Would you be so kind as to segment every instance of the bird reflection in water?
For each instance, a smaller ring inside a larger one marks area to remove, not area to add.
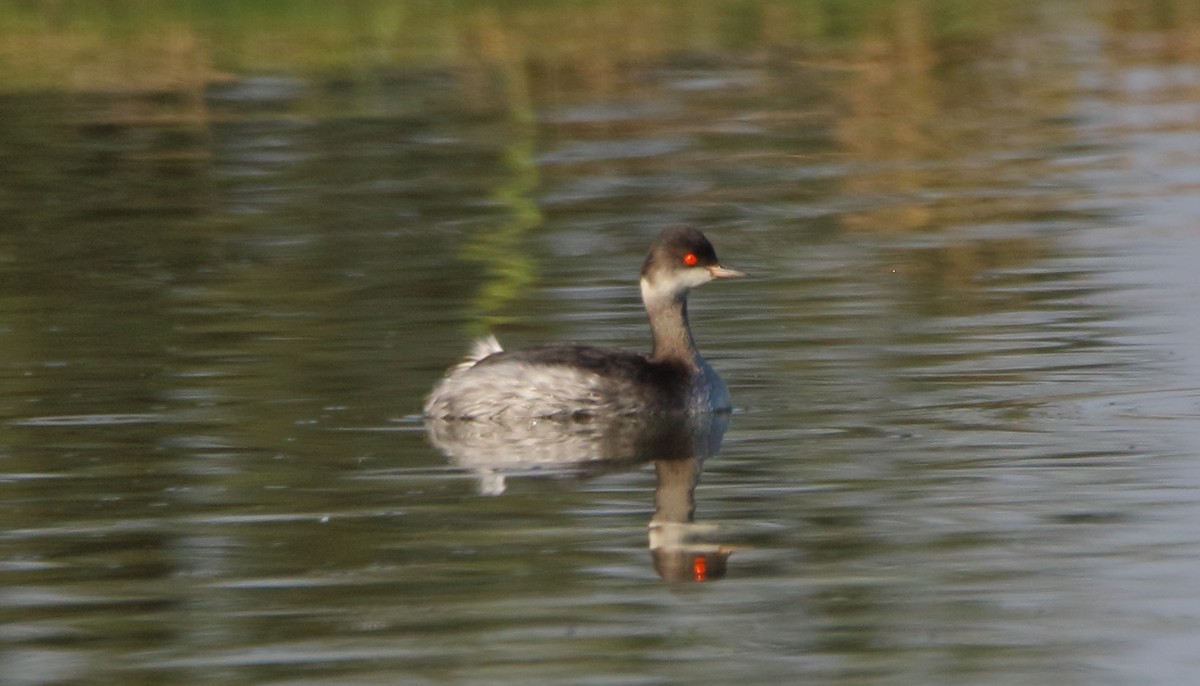
[[[589,478],[606,473],[631,470],[652,461],[656,469],[655,512],[649,524],[649,546],[655,571],[665,581],[708,581],[724,577],[731,548],[705,541],[717,527],[694,522],[695,492],[705,459],[717,454],[730,419],[727,412],[656,416],[583,417],[566,420],[549,419],[511,422],[426,419],[428,438],[454,465],[475,473],[481,494],[498,495],[504,492],[508,477],[548,473]]]

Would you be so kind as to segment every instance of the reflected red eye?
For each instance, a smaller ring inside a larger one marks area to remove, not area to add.
[[[697,264],[698,260],[697,256],[693,253],[688,253],[683,256],[683,263],[688,266],[694,266]]]
[[[707,560],[702,556],[696,556],[693,560],[692,567],[693,577],[695,581],[703,581],[707,579]]]

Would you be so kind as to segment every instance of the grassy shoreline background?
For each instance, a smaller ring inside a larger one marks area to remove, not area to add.
[[[593,88],[622,64],[659,59],[675,54],[777,47],[795,57],[840,62],[878,55],[934,63],[953,58],[954,52],[998,38],[1042,10],[1015,1],[973,2],[966,0],[806,0],[762,3],[749,0],[645,3],[622,0],[607,2],[424,2],[303,0],[299,2],[217,0],[188,2],[47,0],[0,1],[0,92],[39,90],[170,90],[194,87],[245,72],[286,71],[349,77],[383,67],[431,64],[454,66],[499,57],[565,69]],[[1151,13],[1133,4],[1129,11]],[[1066,2],[1082,11],[1087,4]]]

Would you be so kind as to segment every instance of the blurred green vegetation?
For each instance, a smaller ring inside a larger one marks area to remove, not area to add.
[[[381,72],[418,67],[454,68],[468,81],[485,86],[518,69],[526,69],[532,103],[547,91],[596,95],[620,90],[639,67],[671,59],[736,56],[759,61],[876,70],[872,83],[885,83],[899,73],[927,74],[992,53],[1030,54],[1031,27],[1054,25],[1063,15],[1090,16],[1104,28],[1104,48],[1141,58],[1192,60],[1200,55],[1200,10],[1191,0],[1111,0],[1101,3],[1073,0],[1032,3],[1021,0],[695,0],[542,0],[442,2],[419,0],[0,0],[0,92],[202,92],[211,85],[250,73],[276,73],[368,83]]]
[[[0,3],[0,89],[155,89],[197,86],[242,71],[276,70],[339,73],[415,63],[455,64],[474,61],[491,36],[502,33],[526,61],[569,65],[587,84],[594,85],[617,65],[686,51],[767,49],[776,44],[830,56],[821,43],[870,42],[889,34],[901,42],[932,41],[942,45],[959,44],[998,34],[1028,20],[1029,4],[1015,0],[797,0],[765,3],[746,0],[701,0],[697,2],[584,1],[454,2],[371,0],[212,0],[172,1],[132,0],[5,0]]]

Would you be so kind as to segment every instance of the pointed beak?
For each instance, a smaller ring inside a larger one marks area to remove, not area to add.
[[[748,275],[743,272],[726,268],[720,265],[713,265],[706,268],[713,278],[743,277]]]

